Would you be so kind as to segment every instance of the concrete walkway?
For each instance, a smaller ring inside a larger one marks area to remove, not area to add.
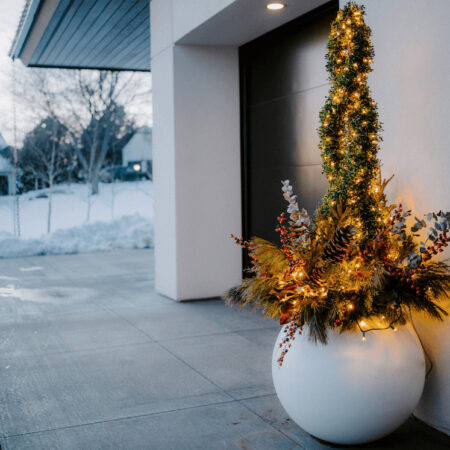
[[[290,449],[294,448],[315,449],[331,448],[306,434],[287,417],[274,394],[271,378],[271,353],[279,328],[273,321],[263,321],[260,315],[228,309],[219,300],[185,303],[177,303],[155,294],[153,278],[153,252],[149,250],[125,250],[105,253],[0,260],[0,441],[2,449],[78,449]],[[448,449],[445,439],[412,419],[391,437],[366,447],[381,449]]]

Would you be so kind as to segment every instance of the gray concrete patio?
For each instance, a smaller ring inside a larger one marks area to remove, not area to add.
[[[149,250],[123,250],[102,253],[0,260],[0,441],[2,449],[229,449],[323,449],[331,447],[312,438],[292,422],[283,411],[274,393],[271,378],[271,352],[279,328],[273,321],[263,321],[260,315],[227,308],[218,300],[178,303],[155,294],[153,276],[153,252]],[[363,448],[390,449],[448,449],[448,440],[412,418],[392,436]]]

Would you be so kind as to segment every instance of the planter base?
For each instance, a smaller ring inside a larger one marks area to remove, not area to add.
[[[406,420],[414,410],[420,400],[425,380],[425,363],[423,351],[418,338],[409,326],[402,326],[395,333],[392,329],[367,333],[365,341],[359,332],[348,332],[341,334],[329,330],[327,345],[313,343],[308,339],[309,330],[305,327],[302,335],[296,334],[296,338],[284,359],[283,366],[279,368],[277,360],[281,353],[279,345],[284,336],[283,327],[277,339],[274,350],[272,364],[272,372],[274,385],[282,406],[294,421],[307,432],[320,439],[337,444],[360,444],[381,438],[392,432]]]

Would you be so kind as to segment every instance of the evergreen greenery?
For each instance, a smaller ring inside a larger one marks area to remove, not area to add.
[[[323,162],[323,170],[329,181],[329,189],[322,202],[319,212],[322,216],[329,214],[330,207],[341,201],[346,206],[351,206],[352,213],[363,239],[372,239],[380,228],[380,214],[376,191],[378,187],[376,183],[379,168],[377,157],[380,127],[376,104],[371,97],[367,81],[374,53],[370,38],[371,31],[363,19],[364,9],[350,1],[338,14],[336,19],[332,24],[328,45],[327,62],[326,66],[329,73],[330,88],[329,95],[323,108],[320,113],[321,125],[319,129],[320,145]]]

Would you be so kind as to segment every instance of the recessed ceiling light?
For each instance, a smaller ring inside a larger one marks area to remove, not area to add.
[[[286,5],[284,3],[278,2],[270,2],[272,3],[268,3],[266,7],[268,7],[266,8],[273,11],[277,10],[280,10],[284,8],[285,8]]]

